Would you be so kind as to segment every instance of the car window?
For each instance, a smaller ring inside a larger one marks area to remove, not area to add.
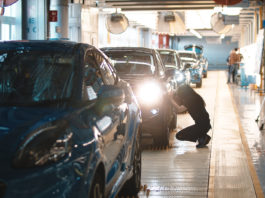
[[[179,68],[181,69],[183,65],[182,64],[181,60],[178,54],[176,52],[175,55],[178,67]]]
[[[92,100],[97,99],[98,91],[99,93],[100,88],[104,85],[102,76],[98,65],[96,61],[92,50],[88,50],[85,54],[84,65],[84,72],[83,83],[82,96],[83,100]]]
[[[156,50],[155,54],[157,58],[158,67],[159,75],[162,76],[164,75],[165,71],[165,69],[162,61],[160,56],[158,52]]]
[[[48,51],[32,49],[25,50],[23,49],[11,49],[13,50],[1,51],[0,54],[0,103],[7,103],[13,105],[30,105],[34,103],[41,103],[49,101],[60,101],[71,97],[74,85],[75,69],[75,55],[64,49],[56,51]]]
[[[169,51],[159,51],[160,56],[162,60],[162,61],[166,67],[169,66],[176,66],[178,69],[180,65],[179,63],[179,60],[177,58],[179,57],[177,57],[175,52]]]
[[[99,66],[102,76],[104,83],[110,85],[114,85],[115,83],[115,75],[112,68],[111,67],[109,63],[99,52],[95,52],[95,58]]]
[[[152,56],[150,53],[146,53],[134,51],[106,51],[107,56],[110,58],[115,68],[119,74],[134,75],[150,75],[154,74],[156,70],[155,71],[154,61]]]

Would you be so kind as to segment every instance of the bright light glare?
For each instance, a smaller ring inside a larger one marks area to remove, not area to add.
[[[213,14],[213,10],[200,10],[196,11],[192,10],[187,10],[185,13],[185,25],[187,29],[211,29],[211,22],[210,24],[211,15]]]
[[[139,87],[138,94],[140,102],[142,102],[146,104],[154,104],[158,103],[161,97],[162,93],[162,91],[157,83],[153,82],[147,82],[145,83]]]
[[[256,84],[259,88],[261,84],[261,80],[260,75],[256,75]]]
[[[238,7],[215,7],[214,10],[216,12],[220,12],[225,15],[239,15],[242,8]]]
[[[140,25],[142,25],[151,29],[155,30],[157,26],[157,12],[153,11],[140,11],[142,12],[136,11],[130,11],[126,12],[121,12],[124,13],[130,22],[133,21]]]
[[[182,82],[184,79],[184,75],[181,73],[180,72],[177,76],[176,80],[178,81],[176,82]]]

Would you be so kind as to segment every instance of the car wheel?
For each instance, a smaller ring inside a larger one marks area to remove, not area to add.
[[[127,196],[131,197],[135,196],[135,198],[140,190],[141,182],[141,151],[142,153],[141,146],[141,135],[138,131],[137,136],[137,138],[135,144],[135,149],[133,163],[133,175],[124,185],[120,193],[119,192],[119,197],[127,197]]]
[[[174,131],[176,129],[177,125],[177,117],[176,113],[173,112],[173,114],[170,124],[170,131]]]
[[[198,83],[196,83],[196,88],[198,88],[202,87],[202,80]]]
[[[96,173],[93,180],[92,184],[89,198],[103,198],[104,196],[104,181],[100,174],[98,173]]]
[[[170,134],[168,119],[167,120],[167,115],[164,115],[163,118],[162,118],[160,123],[158,123],[157,128],[157,132],[155,136],[154,134],[154,146],[163,147],[168,146],[169,144],[169,135],[170,137],[169,132]]]

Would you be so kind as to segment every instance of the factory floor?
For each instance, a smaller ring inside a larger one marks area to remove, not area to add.
[[[202,197],[217,198],[241,198],[264,197],[265,187],[265,130],[261,130],[263,121],[263,108],[261,108],[263,96],[255,90],[250,89],[250,87],[243,87],[233,84],[226,84],[227,79],[225,71],[208,71],[208,77],[203,79],[202,88],[194,88],[204,99],[206,103],[206,108],[210,115],[212,128],[208,133],[212,138],[207,147],[198,149],[195,143],[191,142],[176,140],[175,134],[182,129],[194,123],[194,122],[188,113],[178,114],[177,129],[171,133],[170,146],[167,148],[159,148],[151,147],[144,150],[142,154],[142,188],[138,196],[141,198],[148,197],[153,198],[172,197],[185,198],[189,197],[196,198]],[[254,121],[259,117],[259,122]]]

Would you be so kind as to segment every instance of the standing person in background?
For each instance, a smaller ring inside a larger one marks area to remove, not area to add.
[[[233,74],[231,72],[230,70],[231,70],[231,65],[229,64],[230,53],[229,56],[227,57],[227,59],[226,59],[226,64],[227,64],[228,68],[227,68],[228,70],[227,71],[228,71],[228,80],[227,80],[227,83],[230,83],[231,75]],[[231,52],[230,52],[231,53]]]
[[[232,78],[234,84],[235,82],[235,78],[237,74],[238,66],[239,61],[240,63],[240,58],[238,52],[237,54],[238,48],[235,48],[230,54],[229,59],[230,71],[228,76],[228,80],[227,83],[230,83],[230,78],[232,74]]]

